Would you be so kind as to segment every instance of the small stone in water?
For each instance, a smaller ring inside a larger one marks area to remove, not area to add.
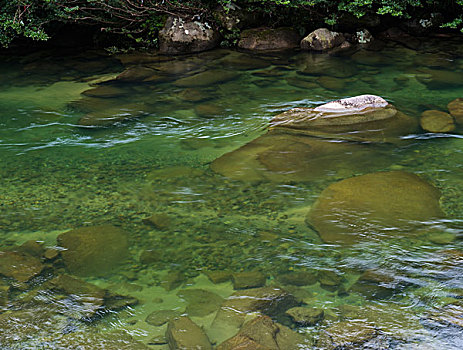
[[[44,252],[44,249],[43,244],[37,241],[33,240],[29,240],[22,244],[18,249],[18,251],[20,251],[35,257],[40,258]]]
[[[160,335],[153,337],[148,343],[148,345],[160,345],[167,344],[167,343],[166,339],[164,335]]]
[[[420,124],[422,128],[426,131],[434,133],[445,132],[449,132],[455,130],[455,124],[453,118],[450,114],[441,111],[435,110],[428,110],[423,112],[420,119]]]
[[[0,275],[3,275],[7,277],[12,278],[19,282],[26,282],[35,276],[41,273],[43,266],[40,261],[40,260],[28,254],[17,252],[9,252],[11,251],[4,252],[0,251]]]
[[[236,289],[244,289],[260,287],[264,286],[266,281],[266,276],[262,273],[258,271],[251,271],[247,272],[233,273],[233,287],[236,291]]]
[[[319,272],[319,281],[322,286],[336,286],[340,285],[342,281],[342,277],[340,276],[335,272],[328,270],[324,270]]]
[[[56,258],[58,256],[59,252],[57,249],[49,248],[45,250],[44,257],[48,260],[52,260]]]
[[[177,288],[178,287],[185,281],[185,277],[184,274],[178,271],[170,271],[161,281],[161,285],[166,291],[170,291]]]
[[[166,333],[166,338],[171,349],[194,349],[209,350],[213,348],[207,336],[202,329],[189,318],[185,316],[183,316],[169,322],[169,324]]]
[[[298,272],[293,272],[282,274],[277,276],[277,279],[280,283],[298,286],[302,286],[315,284],[317,281],[317,274],[313,272],[303,271],[296,271]]]
[[[316,308],[300,307],[295,307],[286,311],[286,314],[290,316],[296,324],[300,325],[305,326],[309,325],[310,326],[314,325],[322,320],[324,316],[324,310]]]
[[[229,271],[206,271],[205,273],[211,282],[215,284],[221,283],[229,281],[232,277],[232,273]]]
[[[179,311],[171,310],[156,310],[149,314],[145,320],[145,322],[151,325],[156,326],[160,326],[180,316],[181,313]]]
[[[212,313],[218,310],[223,302],[223,298],[216,294],[212,292],[206,290],[200,289],[186,289],[178,292],[177,294],[180,298],[184,299],[189,303],[186,309],[186,313],[190,316],[198,317],[202,317]]]
[[[171,223],[171,219],[169,215],[165,213],[160,213],[158,214],[154,214],[150,217],[146,219],[143,220],[144,223],[152,225],[158,229],[163,230],[164,230],[168,229]]]

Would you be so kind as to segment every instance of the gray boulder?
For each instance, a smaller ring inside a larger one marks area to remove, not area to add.
[[[340,33],[330,31],[326,28],[319,28],[312,32],[304,38],[302,40],[300,44],[302,50],[307,50],[324,51],[332,49],[342,44],[345,40],[344,36]]]
[[[186,21],[178,17],[170,16],[166,21],[164,28],[159,33],[159,37],[160,53],[165,54],[182,54],[205,51],[215,48],[220,43],[220,34],[207,23],[203,23],[196,21]]]

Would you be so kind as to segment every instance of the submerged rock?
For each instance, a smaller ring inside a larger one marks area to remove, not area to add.
[[[19,247],[16,250],[23,253],[28,254],[32,256],[41,259],[45,252],[45,250],[43,242],[41,242],[33,240],[29,240],[25,242]]]
[[[238,291],[225,300],[218,312],[211,326],[210,334],[214,335],[214,341],[221,342],[230,337],[235,335],[244,322],[248,314],[258,312],[270,316],[282,315],[288,309],[299,304],[295,297],[279,287],[263,287]]]
[[[226,177],[243,181],[260,181],[264,180],[279,182],[302,181],[311,181],[338,173],[347,176],[366,171],[370,171],[387,166],[390,162],[388,155],[371,146],[347,142],[334,142],[325,139],[280,133],[280,130],[274,130],[256,139],[236,150],[226,154],[212,162],[210,169]],[[375,162],[370,162],[373,157]]]
[[[450,113],[455,119],[458,124],[463,124],[463,98],[458,98],[448,103],[447,107]]]
[[[379,172],[351,178],[330,185],[323,191],[307,216],[307,222],[314,227],[324,242],[350,244],[364,240],[401,235],[423,222],[444,217],[439,205],[440,192],[434,187],[414,174],[398,171],[391,172]]]
[[[201,90],[193,88],[185,88],[177,94],[177,97],[184,101],[191,102],[198,102],[207,100],[212,98],[211,93],[211,92],[203,90]]]
[[[203,72],[177,80],[173,84],[180,87],[206,87],[217,84],[226,82],[237,78],[238,74],[234,72],[230,71],[220,70],[208,70]]]
[[[335,272],[336,271],[328,270],[320,270],[318,276],[319,282],[321,286],[326,288],[329,289],[337,289],[338,286],[340,286],[343,280],[342,276]]]
[[[349,322],[355,323],[361,320],[363,321],[359,326],[359,331],[363,329],[362,323],[365,322],[372,328],[379,331],[383,334],[399,339],[409,340],[414,338],[416,334],[423,331],[423,327],[420,322],[420,317],[416,315],[410,310],[409,306],[401,305],[396,301],[384,302],[367,303],[361,306],[350,305],[348,304],[340,305],[338,309],[341,313],[344,322],[340,322],[341,326],[333,325],[335,329],[341,331],[341,327]],[[355,327],[347,327],[346,331],[351,330]]]
[[[249,50],[281,50],[294,48],[299,46],[300,36],[298,32],[291,28],[284,27],[275,29],[267,28],[259,28],[249,29],[242,31],[238,45],[239,48]]]
[[[381,142],[397,140],[399,136],[416,131],[417,122],[413,119],[398,111],[381,97],[372,95],[361,95],[359,96],[333,101],[315,108],[295,108],[275,116],[271,122],[270,127],[315,136],[351,140]]]
[[[68,349],[75,349],[84,350],[88,349],[97,350],[147,350],[152,349],[141,342],[134,339],[130,335],[123,331],[102,332],[94,333],[87,331],[78,331],[76,332],[71,332],[64,335],[51,344],[55,345],[51,348]]]
[[[9,294],[11,287],[3,283],[4,282],[0,280],[0,308],[6,306],[9,300]]]
[[[290,316],[293,321],[297,324],[303,326],[312,326],[318,323],[323,320],[324,314],[324,310],[318,308],[300,307],[295,307],[286,311],[286,314]]]
[[[216,294],[212,292],[206,290],[200,289],[185,289],[178,292],[177,295],[181,298],[187,301],[188,304],[185,312],[190,316],[197,317],[203,317],[212,313],[218,310],[223,302],[223,298]]]
[[[215,284],[226,282],[232,279],[232,272],[230,271],[206,271],[205,273],[211,282]]]
[[[94,285],[68,275],[61,275],[46,282],[42,287],[49,290],[48,295],[58,294],[62,295],[78,305],[80,307],[74,307],[72,311],[74,317],[78,319],[84,318],[88,319],[94,316],[96,313],[104,308],[106,292],[105,290]],[[56,299],[63,299],[62,296]]]
[[[325,28],[319,28],[312,32],[304,38],[302,40],[300,44],[302,50],[310,50],[323,51],[327,50],[332,49],[342,44],[345,40],[344,36],[341,33],[333,32]]]
[[[429,89],[445,89],[461,87],[461,83],[463,80],[463,72],[459,72],[454,70],[432,69],[428,68],[423,68],[418,70],[420,74],[416,75],[417,80],[425,85]]]
[[[125,90],[117,87],[103,85],[105,86],[99,86],[82,92],[82,95],[99,98],[114,98],[129,94],[127,93],[129,92]]]
[[[329,90],[340,91],[344,90],[346,86],[346,81],[343,79],[327,76],[322,76],[316,79],[316,81],[324,88]]]
[[[186,278],[185,276],[182,272],[178,271],[169,271],[161,280],[161,285],[166,291],[170,291],[175,289],[182,285],[185,282]]]
[[[318,76],[328,76],[338,78],[347,78],[352,77],[358,73],[357,65],[350,62],[342,59],[329,56],[313,54],[306,54],[300,57],[303,59],[303,67],[297,72],[299,75]]]
[[[237,335],[229,339],[218,346],[218,350],[256,349],[278,350],[282,349],[289,350],[307,348],[311,345],[303,335],[295,332],[283,325],[273,322],[271,318],[267,316],[259,316],[254,319],[246,323],[240,330]]]
[[[422,113],[420,120],[420,124],[422,128],[426,131],[434,133],[442,133],[449,132],[455,130],[455,124],[453,119],[451,115],[447,113],[441,111],[435,110],[427,110]]]
[[[266,282],[266,276],[262,272],[258,271],[249,271],[243,272],[233,273],[232,278],[233,283],[233,287],[235,290],[240,289],[244,289],[260,287],[264,286]]]
[[[218,346],[217,346],[216,350],[269,350],[269,348],[265,346],[260,344],[253,340],[245,336],[237,335],[225,341]]]
[[[359,320],[357,321],[345,321],[334,324],[323,331],[317,343],[317,347],[324,349],[356,349],[361,348],[363,344],[375,337],[377,333],[376,329],[369,323],[364,321]]]
[[[177,318],[181,315],[181,312],[180,312],[176,310],[156,310],[151,313],[146,317],[145,322],[151,325],[159,327],[160,326]]]
[[[170,349],[194,349],[209,350],[213,348],[207,336],[202,329],[189,318],[185,316],[183,316],[169,322],[166,333],[166,338],[168,342]]]
[[[320,88],[319,84],[316,83],[315,80],[309,80],[304,78],[298,77],[289,77],[284,80],[289,84],[289,85],[303,89],[310,90],[314,89],[318,89]]]
[[[165,54],[182,54],[198,52],[209,50],[214,48],[220,43],[220,34],[207,23],[202,23],[198,21],[186,21],[181,18],[169,15],[163,28],[159,33],[159,45],[160,53]]]
[[[259,58],[259,56],[255,56],[247,54],[234,52],[226,57],[219,61],[221,67],[226,69],[243,71],[250,70],[262,69],[270,66],[271,63],[263,59]]]
[[[78,124],[84,127],[108,127],[121,122],[139,117],[144,114],[144,112],[141,105],[135,104],[127,105],[106,108],[100,108],[85,115],[79,119]]]
[[[154,214],[148,218],[147,218],[142,221],[146,224],[151,225],[160,230],[167,230],[171,225],[172,220],[170,216],[166,213],[156,213],[158,214]]]
[[[349,292],[353,292],[361,294],[366,297],[374,300],[387,298],[392,296],[395,292],[400,291],[398,283],[393,276],[380,271],[374,270],[367,270],[359,277],[357,281],[353,284],[349,290]]]
[[[223,116],[226,112],[224,108],[219,104],[209,103],[203,103],[196,106],[195,106],[194,110],[196,114],[200,117],[208,118],[218,116]]]
[[[101,313],[99,311],[117,311],[129,306],[135,306],[139,301],[133,297],[123,295],[115,294],[108,290],[102,288],[69,275],[60,275],[44,283],[41,288],[47,297],[52,297],[55,303],[59,302],[66,307],[72,307],[67,312],[77,319],[90,320]]]
[[[277,275],[276,278],[281,284],[290,285],[301,286],[312,285],[316,283],[318,279],[317,273],[313,272],[305,271],[297,271],[295,272],[291,272],[283,274]]]
[[[26,253],[11,251],[0,251],[0,274],[6,277],[11,278],[19,282],[26,282],[33,278],[41,273],[44,267],[39,259],[30,255]]]
[[[150,77],[151,77],[156,74],[156,70],[153,69],[148,67],[142,66],[133,66],[126,69],[116,77],[116,80],[120,82],[133,83],[137,82],[141,82]]]
[[[128,243],[126,233],[120,228],[110,225],[83,227],[66,232],[58,236],[58,244],[64,249],[61,254],[66,267],[71,273],[80,276],[106,276],[112,273],[128,256]]]

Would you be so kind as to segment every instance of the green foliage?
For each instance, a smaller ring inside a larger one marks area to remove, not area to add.
[[[50,15],[48,12],[48,5],[46,1],[22,0],[0,0],[0,46],[7,47],[15,37],[22,36],[36,40],[46,40],[50,37],[45,32],[43,28],[43,24],[51,19]]]
[[[294,0],[129,0],[0,0],[0,45],[6,47],[17,37],[25,37],[35,40],[47,40],[50,35],[48,31],[52,22],[65,23],[80,23],[94,26],[104,32],[120,34],[134,43],[145,46],[155,45],[157,34],[165,21],[166,15],[173,14],[190,18],[197,17],[208,20],[213,20],[212,12],[219,4],[226,8],[238,8],[249,13],[258,14],[267,21],[267,24],[276,26],[290,24],[325,23],[330,26],[335,26],[339,18],[346,14],[359,18],[369,14],[401,18],[411,18],[419,15],[430,19],[433,13],[442,13],[444,20],[441,28],[463,28],[463,0]],[[223,32],[226,44],[233,46],[236,42],[240,31]]]

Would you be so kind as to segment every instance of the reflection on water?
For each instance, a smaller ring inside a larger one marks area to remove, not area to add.
[[[462,156],[461,124],[452,133],[424,133],[417,125],[423,110],[447,110],[447,103],[463,95],[461,44],[450,40],[443,43],[429,41],[419,52],[390,43],[381,51],[360,50],[350,56],[300,53],[273,53],[256,56],[224,50],[177,58],[127,54],[112,59],[97,51],[67,56],[54,52],[41,52],[27,57],[3,57],[0,64],[0,144],[2,185],[0,189],[0,343],[3,349],[63,348],[156,349],[195,346],[202,348],[233,349],[247,341],[250,348],[290,349],[294,348],[457,349],[463,347],[462,262]],[[332,100],[366,93],[381,95],[414,122],[414,127],[390,142],[381,143],[329,135],[309,135],[266,130],[274,116],[295,107],[314,107]]]

